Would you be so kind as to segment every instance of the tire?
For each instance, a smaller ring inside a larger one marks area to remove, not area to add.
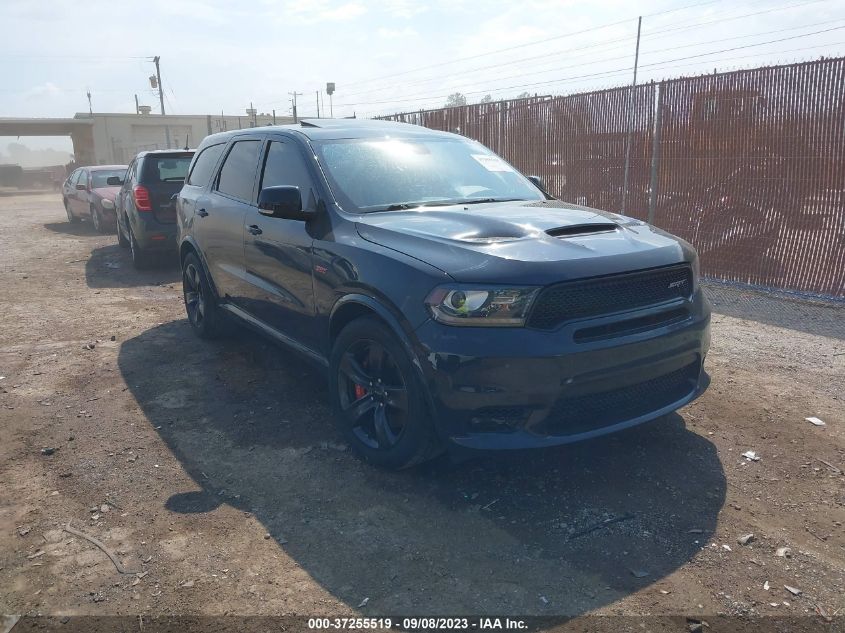
[[[133,265],[136,270],[145,270],[149,265],[149,258],[147,253],[141,249],[130,227],[128,228],[129,234],[129,243]]]
[[[189,322],[193,330],[198,337],[204,339],[212,339],[219,338],[225,331],[225,317],[218,305],[215,297],[207,278],[204,268],[195,253],[189,253],[184,259],[182,263],[183,297]]]
[[[75,224],[80,222],[80,218],[76,217],[70,209],[68,202],[65,198],[64,205],[69,223]]]
[[[117,237],[119,246],[123,248],[128,248],[131,244],[124,234],[121,229],[120,222],[116,216],[116,221],[115,221]]]
[[[104,222],[100,213],[95,205],[91,205],[90,209],[90,213],[93,226],[95,230],[99,233],[105,233],[105,229]]]
[[[334,344],[330,360],[330,394],[335,415],[345,438],[355,452],[365,460],[375,465],[392,470],[407,468],[432,458],[441,452],[422,385],[405,348],[392,331],[383,322],[372,317],[363,317],[353,321],[342,330]]]

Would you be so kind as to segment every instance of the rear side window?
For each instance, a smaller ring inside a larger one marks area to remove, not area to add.
[[[225,147],[225,144],[218,144],[206,148],[200,152],[196,160],[188,178],[186,184],[197,186],[204,186],[209,182],[214,168],[220,155]]]
[[[261,143],[257,140],[245,140],[234,143],[221,168],[217,188],[220,193],[245,201],[251,201],[252,197],[257,161]]]

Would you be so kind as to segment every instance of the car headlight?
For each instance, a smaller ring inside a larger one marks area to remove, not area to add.
[[[428,296],[425,301],[435,320],[451,325],[468,326],[485,326],[516,327],[523,326],[533,301],[540,289],[531,287],[496,287],[456,286],[451,285],[436,287]]]
[[[113,201],[106,199],[102,199],[101,202],[101,206],[105,209],[114,209],[115,206]]]

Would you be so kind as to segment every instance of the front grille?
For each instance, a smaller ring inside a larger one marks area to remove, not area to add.
[[[572,435],[586,432],[642,416],[670,405],[690,395],[696,386],[700,368],[697,361],[670,373],[639,383],[615,390],[592,394],[561,398],[556,402],[547,418],[534,429],[538,433],[553,435]]]
[[[528,319],[528,326],[540,329],[552,329],[570,320],[595,317],[648,306],[680,298],[690,298],[692,294],[692,272],[688,264],[560,283],[542,290]]]

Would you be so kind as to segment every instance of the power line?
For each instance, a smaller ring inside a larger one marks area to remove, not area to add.
[[[450,60],[373,78],[358,80],[352,83],[360,84],[403,75],[431,68],[439,67],[473,59],[489,56],[522,48],[540,45],[548,42],[596,31],[628,23],[633,19],[631,17],[621,20],[566,33],[535,41],[494,50],[470,56]],[[676,8],[645,15],[644,17],[653,17],[659,15],[667,14],[691,8],[696,8],[718,3],[723,0],[710,0],[706,2],[698,2]]]
[[[640,68],[647,68],[657,66],[668,63],[703,57],[776,43],[798,39],[824,33],[845,29],[845,25],[803,34],[740,46],[733,47],[687,56],[665,60],[648,64],[643,64]],[[492,88],[493,91],[505,89],[513,89],[552,84],[562,80],[559,79],[546,81],[509,86],[506,88]],[[360,105],[369,105],[381,103],[389,103],[398,102],[401,100],[387,100],[376,102],[359,102],[347,103],[341,104],[345,107]],[[603,74],[605,73],[596,73],[592,75],[584,75],[581,77],[589,77]],[[410,100],[410,98],[416,96],[412,94],[402,98],[405,100]],[[465,94],[474,94],[470,92]],[[424,93],[416,93],[421,95]]]
[[[533,87],[544,85],[568,83],[585,79],[600,78],[608,78],[612,76],[627,75],[632,70],[629,66],[582,75],[534,83],[489,88],[463,93],[467,96]],[[348,107],[365,105],[396,104],[396,103],[426,101],[447,98],[447,94],[413,98],[407,98],[374,102],[362,102],[342,104],[344,107]],[[689,59],[691,57],[682,57],[640,66],[640,68],[649,67],[655,69],[670,69],[698,65],[690,64],[672,65],[677,61]],[[730,58],[713,60],[713,62],[728,61],[771,55],[769,52],[738,57],[731,56]],[[795,52],[816,49],[816,45],[783,51],[779,53]],[[837,42],[830,45],[835,46],[845,45],[845,42]],[[716,54],[723,51],[714,51],[709,54]],[[837,29],[845,28],[844,26]]]
[[[785,32],[827,24],[834,24],[845,20],[844,18],[837,20],[829,20],[803,25],[750,34],[675,46],[649,51],[644,51],[642,55],[648,55],[721,42],[740,40]],[[630,58],[629,54],[607,58],[604,58],[557,67],[553,69],[547,68],[534,71],[499,77],[498,80],[502,80],[535,75],[571,68],[576,68]],[[404,86],[418,85],[448,79],[474,71],[510,65],[510,63],[498,64],[455,73],[438,77],[406,83]],[[357,93],[346,94],[346,97],[370,93],[383,89],[374,89]],[[574,52],[581,49],[568,49]],[[470,86],[479,83],[474,81]],[[616,46],[612,48],[621,48],[621,46]]]
[[[368,79],[363,79],[350,83],[361,84],[396,77],[432,68],[437,68],[481,57],[485,57],[540,44],[604,29],[628,23],[631,19],[625,19],[589,28],[553,36],[544,39],[477,54],[419,67]],[[760,15],[826,1],[827,0],[811,0],[807,2],[800,2],[789,5],[769,8],[751,13],[699,23],[691,27],[684,27],[680,29],[666,29],[653,32],[652,35],[677,30],[684,30],[710,24]],[[702,7],[722,1],[720,0],[712,0],[704,3],[696,3],[673,9],[649,14],[642,17],[651,17],[680,11],[685,9]]]

